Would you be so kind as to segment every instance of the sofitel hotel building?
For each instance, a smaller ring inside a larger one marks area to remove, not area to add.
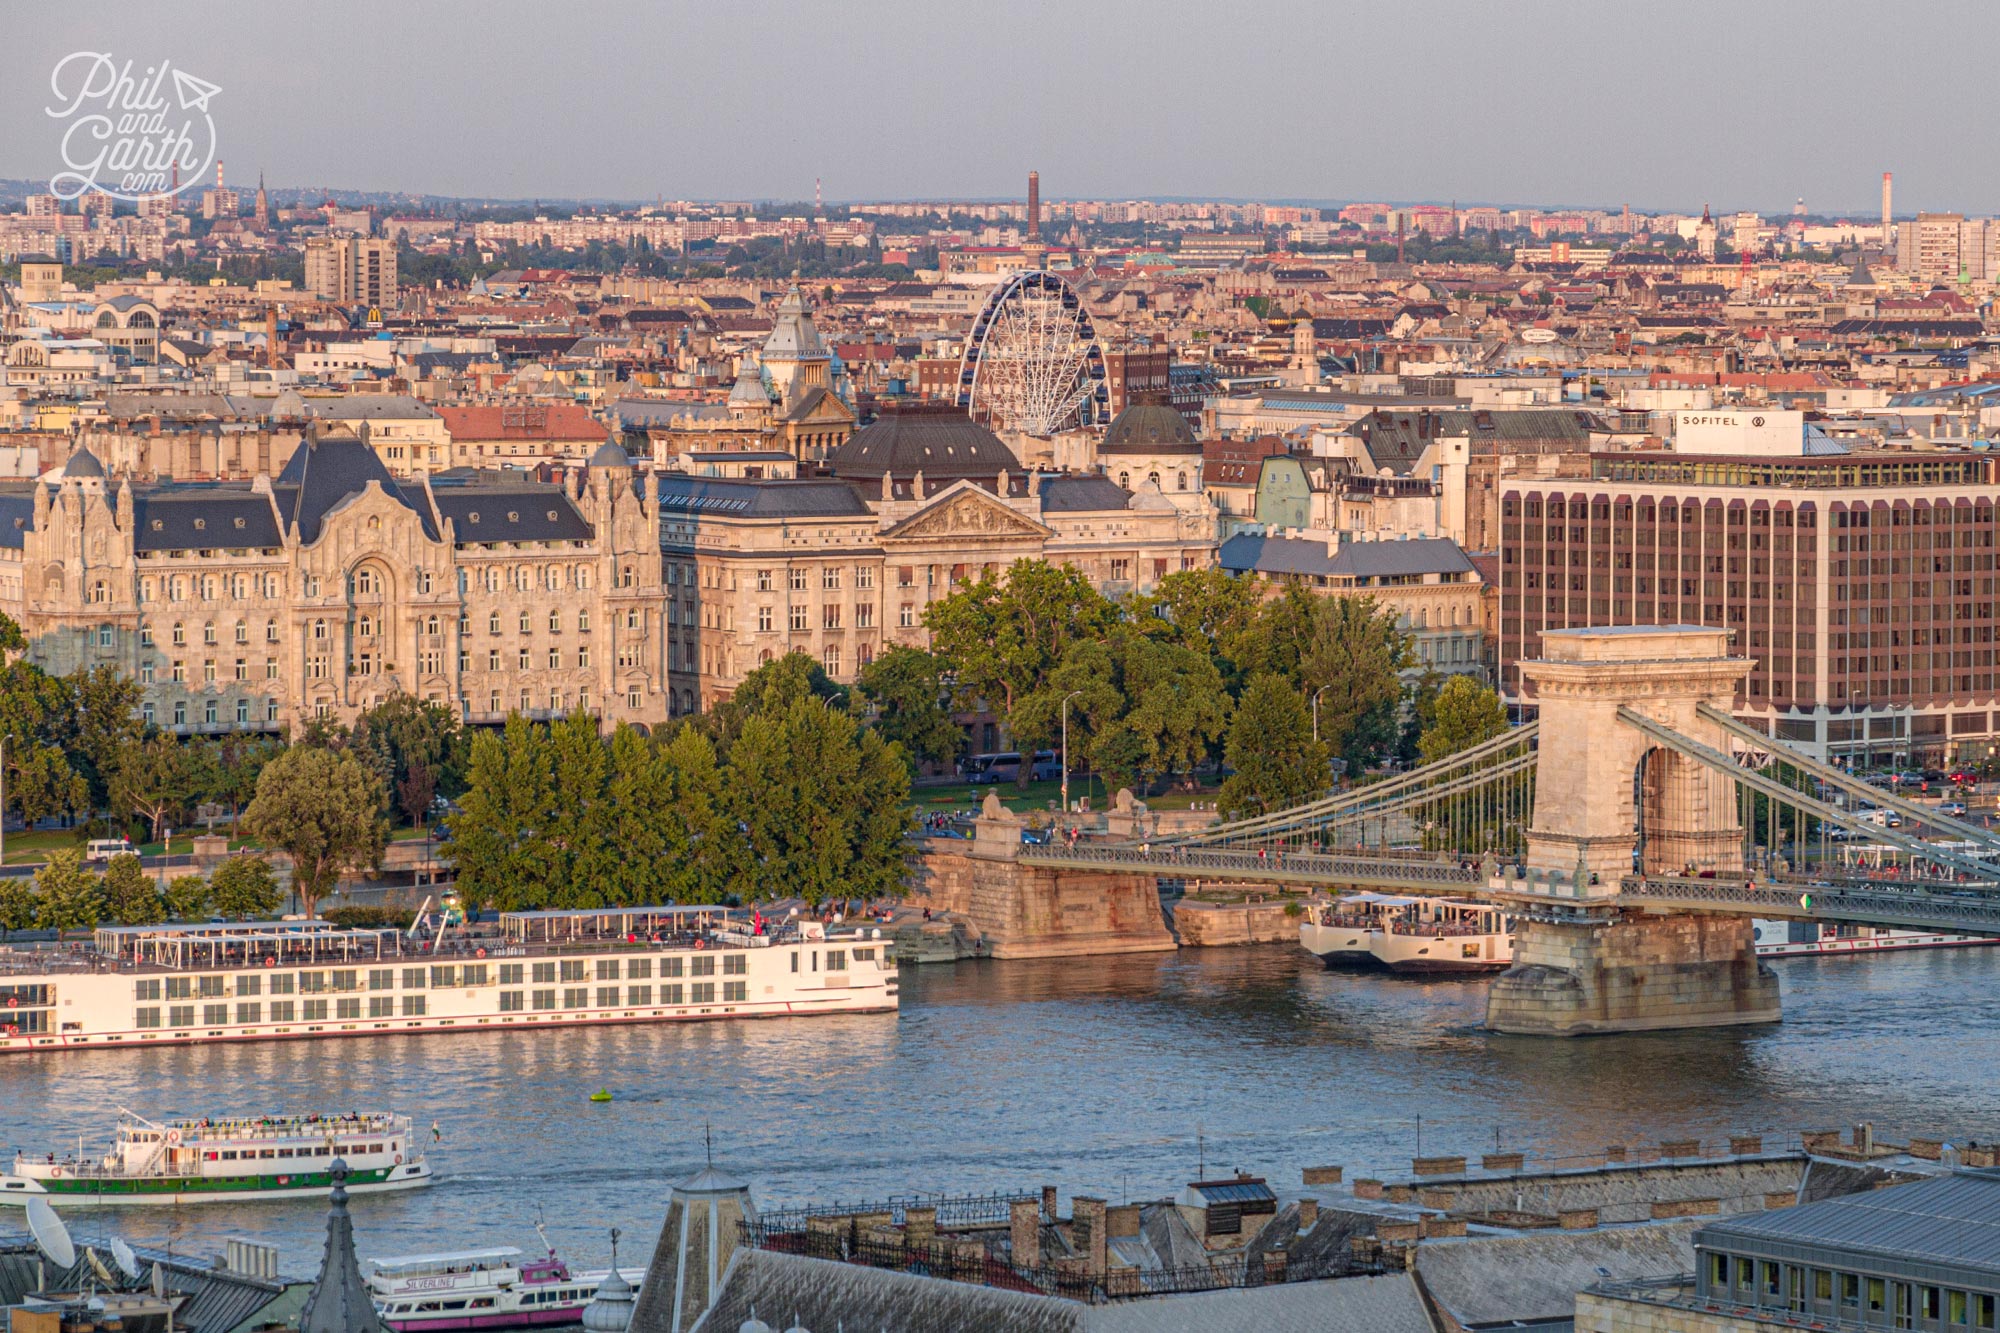
[[[1542,631],[1588,625],[1687,623],[1732,628],[1737,651],[1754,661],[1734,711],[1771,734],[1831,756],[1942,763],[1993,745],[1996,734],[1995,628],[1995,523],[2000,484],[1994,460],[1983,454],[1937,451],[1852,452],[1806,428],[1797,412],[1741,412],[1682,421],[1675,450],[1593,455],[1588,478],[1502,486],[1502,545],[1496,616],[1503,690],[1524,703],[1519,662],[1539,656]]]

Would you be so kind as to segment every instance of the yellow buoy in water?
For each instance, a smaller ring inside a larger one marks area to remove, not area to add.
[[[589,1100],[593,1102],[604,1103],[612,1101],[612,1094],[606,1089],[601,1089],[589,1095]]]

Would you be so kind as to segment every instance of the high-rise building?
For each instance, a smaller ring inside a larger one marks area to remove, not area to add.
[[[1956,279],[1963,273],[1973,277],[1984,277],[1985,223],[1980,220],[1967,220],[1963,214],[1920,212],[1913,221],[1902,226],[1898,234],[1897,267],[1920,278]]]
[[[350,236],[330,236],[307,241],[304,259],[304,279],[306,290],[314,296],[337,304],[387,309],[397,305],[396,248],[392,241]]]

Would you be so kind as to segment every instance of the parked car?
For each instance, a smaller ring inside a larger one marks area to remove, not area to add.
[[[123,838],[90,840],[87,844],[84,860],[87,864],[107,863],[116,857],[129,854],[137,854],[137,850],[129,840]]]
[[[1941,816],[1952,817],[1963,817],[1969,812],[1965,803],[1955,800],[1940,802],[1937,811]]]

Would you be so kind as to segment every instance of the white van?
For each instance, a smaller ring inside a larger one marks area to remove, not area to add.
[[[137,850],[126,838],[92,840],[88,842],[84,859],[86,863],[106,863],[121,855],[136,854]]]

